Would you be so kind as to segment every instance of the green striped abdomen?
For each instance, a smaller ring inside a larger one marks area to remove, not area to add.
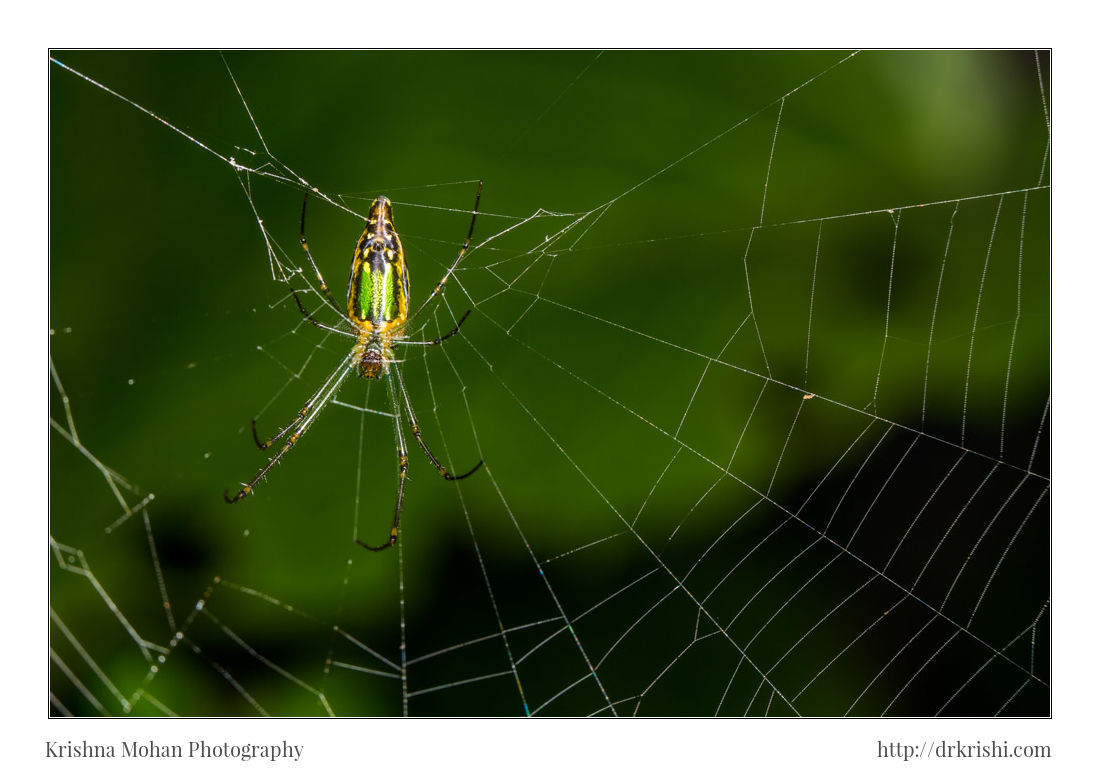
[[[348,315],[356,322],[370,325],[376,332],[399,329],[408,315],[409,280],[401,243],[392,223],[392,211],[388,199],[379,196],[373,203],[369,213],[367,226],[357,245],[353,258],[348,288]]]

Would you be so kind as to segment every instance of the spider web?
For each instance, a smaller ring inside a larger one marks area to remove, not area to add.
[[[52,71],[50,714],[55,715],[1047,716],[1050,712],[1049,58],[1046,53],[502,54],[106,54],[56,54]],[[298,208],[310,191],[309,246],[337,297],[370,198],[387,193],[408,254],[415,308],[452,261],[467,228],[477,179],[486,181],[472,250],[413,328],[429,340],[473,310],[459,334],[437,348],[405,348],[401,369],[428,443],[451,470],[486,465],[462,483],[444,483],[413,449],[400,543],[384,555],[364,553],[351,540],[382,541],[392,513],[397,458],[385,387],[353,380],[251,498],[230,508],[220,497],[267,461],[251,444],[248,418],[269,434],[286,423],[347,353],[350,341],[302,320],[286,282],[324,322],[334,325],[298,245]],[[371,124],[378,106],[356,100],[373,81],[387,84],[400,125]],[[77,132],[57,117],[95,116]]]

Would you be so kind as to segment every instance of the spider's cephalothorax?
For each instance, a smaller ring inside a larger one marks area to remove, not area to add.
[[[388,342],[400,338],[408,316],[409,278],[402,245],[393,223],[391,202],[385,197],[380,196],[374,200],[368,214],[366,227],[355,248],[348,282],[347,301],[348,316],[357,330],[357,341],[351,357],[361,377],[376,378],[388,371],[388,364],[395,360]]]
[[[366,378],[377,378],[387,373],[389,364],[396,360],[392,349],[378,338],[365,340],[361,337],[352,352],[352,362],[356,367],[360,376]]]
[[[368,213],[367,224],[355,248],[348,282],[346,314],[340,309],[310,252],[304,229],[308,193],[302,204],[300,242],[316,278],[325,305],[344,319],[340,326],[330,326],[319,321],[306,308],[295,287],[286,281],[300,313],[312,324],[327,331],[355,338],[349,357],[325,381],[289,424],[265,441],[261,441],[253,418],[252,433],[258,448],[265,450],[284,437],[286,442],[249,483],[243,484],[233,497],[226,490],[224,500],[234,504],[252,493],[255,486],[304,435],[323,408],[332,400],[353,370],[362,378],[386,378],[395,428],[399,479],[393,520],[388,538],[378,547],[356,539],[357,544],[374,552],[391,547],[397,542],[408,464],[403,427],[404,422],[431,463],[445,480],[461,480],[480,468],[482,460],[462,475],[453,475],[432,452],[423,438],[392,346],[437,346],[456,334],[471,311],[467,310],[450,331],[431,340],[409,340],[404,330],[409,322],[440,294],[470,247],[482,189],[479,183],[469,230],[458,255],[416,312],[409,314],[409,277],[401,241],[393,225],[392,203],[385,197],[375,198]]]

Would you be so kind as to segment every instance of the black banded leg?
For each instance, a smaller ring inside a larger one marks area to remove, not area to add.
[[[251,419],[251,429],[254,442],[260,450],[266,450],[290,431],[301,424],[320,398],[325,394],[333,381],[339,378],[341,370],[337,370],[329,376],[321,386],[298,413],[293,420],[268,439],[261,441],[257,429],[256,418]]]
[[[293,422],[277,435],[281,436],[291,429],[295,429],[281,448],[256,475],[250,482],[242,486],[234,496],[230,496],[228,489],[224,491],[223,497],[227,503],[235,503],[253,493],[254,487],[297,443],[305,435],[313,421],[336,392],[353,369],[346,363],[336,370],[324,383],[321,390],[311,398],[310,402],[299,414],[306,413],[301,419]],[[269,446],[273,440],[266,442]]]
[[[286,442],[277,454],[273,457],[268,462],[249,483],[244,485],[234,496],[230,496],[227,488],[224,492],[224,498],[227,503],[235,503],[248,496],[253,492],[255,486],[298,441],[305,430],[292,433]]]
[[[458,333],[459,330],[463,323],[472,311],[469,308],[461,317],[452,330],[428,343],[430,345],[438,345]]]
[[[346,330],[330,326],[319,321],[310,314],[299,296],[298,292],[289,281],[285,281],[292,294],[300,313],[312,324],[317,327],[322,329],[340,334],[347,335],[351,333]]]
[[[369,545],[356,537],[356,543],[368,550],[375,552],[383,551],[393,546],[397,542],[404,496],[407,471],[408,467],[408,459],[404,435],[401,426],[401,414],[391,376],[387,376],[387,385],[390,396],[394,414],[395,433],[398,445],[399,479],[393,521],[388,539],[383,544],[376,546]]]
[[[400,373],[396,373],[398,382],[409,418],[410,427],[414,437],[429,460],[443,478],[450,481],[461,480],[471,475],[479,469],[484,462],[483,458],[469,470],[462,475],[455,475],[449,472],[440,462],[423,439],[412,405]]]
[[[257,429],[257,423],[255,418],[251,419],[251,428],[253,439],[257,447],[261,450],[266,450],[285,435],[293,428],[300,424],[310,409],[312,404],[307,404],[297,415],[297,417],[271,437],[264,440],[260,439]]]
[[[443,291],[444,286],[466,254],[471,242],[479,206],[482,189],[483,181],[479,180],[470,226],[465,240],[456,258],[428,297],[421,304],[414,314],[408,318],[413,318],[421,312],[428,304],[434,298]]]
[[[394,344],[399,345],[410,345],[433,346],[438,345],[458,333],[459,330],[463,323],[472,311],[468,309],[462,316],[452,330],[441,336],[429,341],[418,341],[396,340]]]
[[[342,312],[340,306],[333,296],[323,276],[311,254],[306,236],[305,228],[306,220],[306,210],[309,194],[308,192],[304,195],[302,207],[300,226],[300,243],[312,268],[315,273],[323,293],[329,302],[337,312]]]
[[[372,546],[357,538],[356,543],[368,550],[375,552],[383,551],[393,546],[397,542],[400,523],[401,512],[403,503],[408,463],[407,452],[402,448],[399,452],[399,480],[393,522],[387,541],[378,546]]]
[[[305,234],[305,223],[306,205],[309,197],[308,191],[303,200],[300,233],[300,242],[310,264],[320,284],[322,293],[330,306],[339,314],[346,319],[346,314],[334,298],[323,276],[311,254]],[[293,296],[300,313],[312,324],[319,328],[343,334],[350,334],[345,330],[324,324],[316,319],[306,308],[294,286],[287,279],[285,281]]]

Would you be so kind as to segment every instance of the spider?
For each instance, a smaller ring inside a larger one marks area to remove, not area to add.
[[[263,442],[257,434],[256,421],[252,419],[252,435],[257,446],[263,451],[281,439],[286,438],[281,448],[256,475],[232,497],[227,489],[223,495],[227,503],[235,503],[252,493],[256,485],[306,433],[320,412],[336,394],[346,378],[354,372],[366,379],[385,378],[393,410],[399,469],[399,475],[393,522],[388,539],[382,545],[372,546],[357,538],[356,543],[370,551],[381,551],[393,547],[398,537],[408,464],[402,418],[407,417],[412,434],[430,462],[444,479],[454,481],[464,479],[479,469],[483,460],[462,475],[453,475],[440,462],[423,439],[394,351],[394,346],[409,345],[436,346],[455,335],[470,313],[466,311],[450,331],[432,340],[416,341],[406,339],[405,328],[437,296],[466,254],[471,242],[483,184],[479,181],[469,231],[456,258],[431,293],[413,314],[409,316],[409,275],[401,241],[394,227],[391,202],[384,196],[377,197],[371,205],[364,229],[353,254],[347,290],[346,314],[341,311],[310,252],[305,232],[306,208],[309,196],[307,192],[302,205],[300,242],[328,303],[341,315],[347,327],[334,327],[321,323],[307,310],[293,285],[290,289],[300,313],[312,324],[320,328],[354,336],[355,342],[348,357],[324,382],[292,420],[272,437]]]

